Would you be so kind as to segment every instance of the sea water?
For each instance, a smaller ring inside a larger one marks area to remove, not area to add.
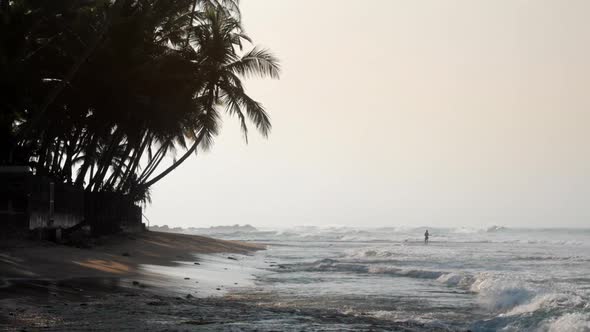
[[[590,331],[590,229],[511,229],[496,227],[484,230],[465,228],[429,228],[430,242],[426,245],[423,240],[424,228],[390,228],[368,229],[335,227],[331,228],[301,227],[288,230],[269,230],[245,233],[218,235],[230,239],[253,241],[268,244],[268,249],[248,258],[257,268],[254,286],[234,290],[237,296],[245,296],[260,305],[309,310],[334,310],[350,315],[402,322],[418,323],[426,328],[456,330],[488,331]]]

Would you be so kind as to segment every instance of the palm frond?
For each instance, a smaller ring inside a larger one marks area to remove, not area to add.
[[[223,101],[226,106],[226,112],[231,115],[234,115],[238,117],[240,121],[241,128],[246,144],[248,143],[248,129],[245,116],[241,110],[239,101],[232,98],[228,93],[221,97]]]
[[[256,47],[241,57],[241,59],[228,65],[227,70],[237,73],[245,77],[250,77],[254,76],[263,77],[269,77],[275,79],[279,79],[281,70],[279,60],[267,50]]]
[[[196,121],[198,121],[197,126],[199,134],[203,136],[203,137],[199,146],[203,151],[208,151],[213,145],[214,137],[218,135],[221,122],[221,118],[218,112],[214,107],[210,107],[202,112]]]

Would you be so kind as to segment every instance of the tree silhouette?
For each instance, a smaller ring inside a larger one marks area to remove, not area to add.
[[[50,176],[61,181],[84,187],[89,192],[114,192],[129,195],[136,201],[149,200],[149,188],[166,176],[198,150],[208,150],[219,133],[219,123],[223,114],[237,118],[247,141],[248,126],[251,122],[263,136],[267,136],[271,128],[270,119],[263,106],[246,94],[242,80],[250,76],[278,78],[280,71],[277,59],[268,51],[257,47],[244,48],[252,43],[241,27],[239,7],[237,0],[151,0],[147,1],[115,0],[78,1],[74,0],[37,1],[33,0],[0,1],[0,164],[30,165],[37,174]],[[162,162],[179,152],[183,154],[170,165],[161,170]]]

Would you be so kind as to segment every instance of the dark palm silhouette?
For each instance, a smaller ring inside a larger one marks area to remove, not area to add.
[[[269,117],[262,105],[245,94],[242,78],[254,75],[278,79],[280,69],[276,58],[266,50],[256,47],[244,50],[252,42],[241,28],[239,7],[236,0],[77,1],[73,0],[43,1],[18,0],[0,2],[0,163],[25,164],[31,166],[37,174],[50,176],[95,192],[115,192],[130,195],[137,201],[149,199],[149,188],[170,173],[198,150],[208,150],[219,133],[219,122],[224,114],[237,118],[247,139],[248,123],[252,123],[263,136],[267,136],[271,128]],[[180,157],[166,167],[162,167],[166,160],[180,152]]]

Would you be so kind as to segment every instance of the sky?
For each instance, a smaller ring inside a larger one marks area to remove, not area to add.
[[[486,227],[496,225],[519,227],[590,227],[590,35],[590,1],[538,0],[429,0],[365,0],[241,0],[244,27],[256,44],[270,49],[280,59],[283,71],[280,80],[247,80],[247,92],[265,105],[272,117],[273,131],[267,140],[251,130],[249,144],[244,143],[236,119],[227,117],[213,149],[190,159],[152,189],[152,203],[144,213],[152,224],[188,227],[241,224],[269,227],[288,227],[297,225],[388,226],[408,225]]]

